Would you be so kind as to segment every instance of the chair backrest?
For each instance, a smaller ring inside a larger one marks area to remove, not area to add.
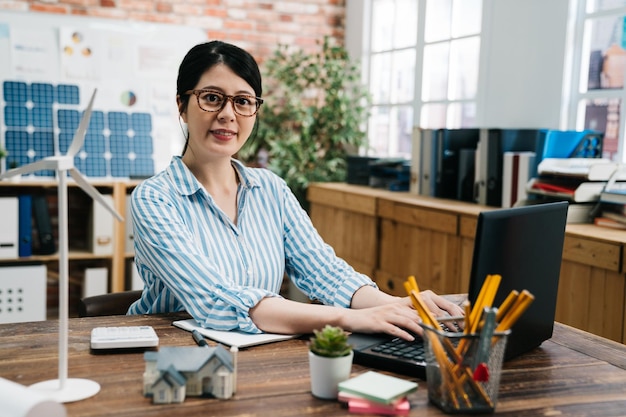
[[[132,303],[140,298],[142,291],[140,290],[133,290],[129,291],[105,294],[82,298],[79,305],[79,317],[107,316],[108,315],[125,315],[128,309]]]

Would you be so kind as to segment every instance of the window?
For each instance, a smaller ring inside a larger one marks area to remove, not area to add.
[[[393,156],[409,157],[411,150],[411,137],[414,124],[425,128],[450,128],[473,127],[475,123],[481,30],[482,0],[368,0],[370,35],[365,46],[364,64],[369,75],[367,79],[372,98],[368,128],[368,154],[382,157]]]
[[[592,129],[604,132],[603,156],[624,163],[624,122],[621,117],[626,91],[624,87],[624,74],[626,66],[626,37],[623,33],[626,29],[626,0],[578,0],[573,11],[575,22],[573,42],[572,78],[571,95],[567,117],[568,126],[573,126],[577,129]]]
[[[378,156],[406,154],[410,152],[414,110],[413,105],[415,91],[414,87],[416,55],[417,27],[417,2],[413,0],[372,0],[371,5],[371,16],[375,16],[370,22],[371,32],[369,62],[369,78],[368,83],[372,97],[372,104],[368,126],[368,135],[369,153]]]

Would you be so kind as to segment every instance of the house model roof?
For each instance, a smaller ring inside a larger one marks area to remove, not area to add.
[[[230,372],[234,370],[233,362],[231,354],[223,346],[219,345],[215,347],[161,347],[158,352],[151,351],[143,353],[145,361],[157,361],[157,369],[161,371],[167,371],[172,367],[180,372],[195,372],[215,356]]]

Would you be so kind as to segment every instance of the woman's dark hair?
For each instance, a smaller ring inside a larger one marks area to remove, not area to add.
[[[262,97],[262,84],[260,71],[257,63],[250,53],[234,45],[220,41],[212,41],[199,44],[190,49],[182,61],[179,67],[177,82],[177,95],[180,99],[179,113],[183,113],[187,108],[190,96],[184,92],[194,89],[202,75],[208,70],[217,64],[224,64],[237,75],[246,81],[254,90],[256,97]],[[187,148],[188,137],[182,153],[183,155]]]

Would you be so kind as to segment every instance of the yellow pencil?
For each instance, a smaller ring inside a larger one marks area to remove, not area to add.
[[[490,274],[485,279],[475,303],[471,310],[470,317],[468,321],[469,327],[466,327],[465,333],[473,334],[478,331],[482,313],[485,307],[491,307],[499,286],[501,280],[501,276],[496,274]],[[459,355],[463,356],[467,347],[468,339],[461,339],[456,349]]]
[[[507,297],[501,304],[498,309],[496,317],[496,322],[500,322],[504,316],[513,305],[517,298],[520,293],[516,290],[512,290]]]
[[[501,280],[501,275],[488,275],[485,280],[474,305],[470,317],[471,333],[474,333],[478,327],[478,323],[480,322],[480,318],[485,307],[491,307]]]
[[[420,291],[415,277],[416,276],[410,275],[407,280],[410,285],[412,290],[414,290],[418,292]]]
[[[439,329],[439,324],[428,309],[420,294],[416,291],[412,289],[410,296],[414,306],[420,315],[424,323],[434,328],[435,329]]]
[[[529,292],[527,290],[523,290],[515,304],[503,318],[496,328],[496,332],[502,332],[510,329],[513,325],[526,310],[534,300],[534,296]]]

